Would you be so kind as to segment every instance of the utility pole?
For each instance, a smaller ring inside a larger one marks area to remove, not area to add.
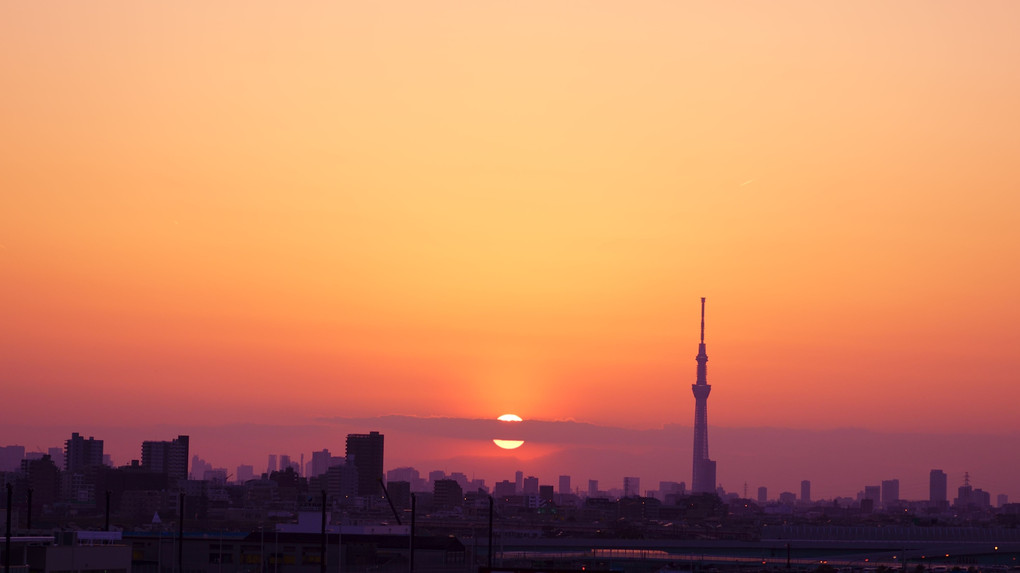
[[[183,563],[183,542],[184,520],[185,495],[182,491],[180,494],[179,506],[178,533],[178,548],[177,546],[178,554],[177,558],[178,566],[178,571],[182,573],[184,572]]]
[[[6,486],[7,494],[6,505],[7,509],[6,514],[6,527],[5,542],[4,561],[5,573],[10,573],[11,547],[12,521],[13,484],[9,483]]]
[[[320,573],[326,573],[326,560],[327,538],[326,525],[327,527],[327,494],[324,488],[321,492],[321,502],[322,506],[321,511],[321,534],[320,557]]]
[[[490,494],[489,499],[488,532],[488,567],[491,572],[493,565],[493,524],[494,502],[493,498]]]

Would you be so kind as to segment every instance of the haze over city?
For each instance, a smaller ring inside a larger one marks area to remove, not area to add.
[[[904,498],[925,499],[929,469],[942,468],[954,489],[967,471],[980,488],[1018,500],[1020,329],[1020,201],[1015,160],[1020,145],[1018,3],[931,3],[412,2],[279,5],[271,3],[64,5],[0,4],[0,281],[0,444],[56,447],[73,431],[103,439],[118,464],[138,457],[139,442],[190,434],[192,452],[220,467],[264,463],[266,455],[341,448],[345,434],[377,430],[387,434],[387,469],[403,465],[476,474],[492,483],[519,470],[551,480],[559,473],[614,483],[626,476],[689,482],[700,297],[706,296],[711,454],[726,490],[766,485],[778,492],[810,478],[818,496],[852,496],[865,485],[898,477]],[[501,451],[491,443],[498,414],[524,417],[521,449]]]

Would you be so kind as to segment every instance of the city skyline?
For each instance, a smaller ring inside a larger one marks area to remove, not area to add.
[[[933,467],[947,472],[951,490],[964,471],[991,491],[1018,498],[1020,422],[1011,405],[1020,400],[1019,200],[1014,163],[1020,144],[1019,3],[755,3],[466,2],[309,5],[297,10],[258,0],[242,4],[0,5],[0,180],[0,385],[4,410],[0,441],[46,450],[75,432],[105,440],[118,462],[138,456],[136,435],[159,441],[190,434],[190,451],[221,467],[264,466],[268,454],[344,451],[336,436],[376,430],[387,434],[387,457],[501,475],[508,468],[542,467],[549,479],[586,463],[573,484],[610,479],[610,458],[643,484],[691,479],[691,353],[699,296],[712,298],[712,454],[719,462],[717,481],[733,492],[757,485],[795,493],[806,478],[816,498],[897,478],[905,495],[920,497]],[[522,416],[519,450],[495,449],[497,415]]]
[[[215,468],[225,468],[231,475],[241,463],[262,469],[266,456],[290,455],[295,464],[303,456],[310,465],[313,452],[323,448],[342,453],[346,433],[358,435],[374,427],[388,437],[384,472],[400,467],[415,467],[424,474],[436,469],[484,479],[488,489],[519,472],[540,477],[544,484],[555,485],[560,475],[571,475],[575,486],[582,489],[589,479],[597,480],[601,489],[622,489],[624,476],[637,476],[644,485],[643,490],[651,490],[661,481],[685,482],[691,492],[690,465],[669,473],[656,469],[656,459],[671,453],[678,438],[688,444],[694,435],[691,428],[676,427],[653,432],[567,423],[532,421],[523,423],[522,434],[546,453],[527,458],[492,455],[495,446],[482,437],[493,426],[490,420],[453,420],[395,418],[350,421],[346,424],[285,428],[275,426],[199,429],[206,445],[191,452]],[[930,493],[930,471],[935,467],[946,471],[950,503],[968,471],[975,487],[1016,500],[1020,497],[1014,477],[1020,469],[1012,458],[993,458],[991,451],[1018,445],[998,440],[976,441],[945,436],[933,443],[917,439],[917,435],[883,435],[853,430],[797,435],[788,430],[713,428],[718,446],[726,454],[730,474],[719,483],[728,492],[742,495],[745,480],[752,500],[758,487],[765,486],[773,500],[783,492],[800,492],[803,479],[811,482],[812,499],[853,498],[867,486],[879,486],[885,480],[900,480],[901,500],[928,500]],[[105,441],[105,454],[113,452],[114,466],[126,465],[139,457],[140,444]],[[898,459],[888,460],[873,446],[881,441],[904,450]],[[330,427],[336,434],[335,443],[309,447],[296,442],[319,439]],[[214,456],[217,441],[230,446]],[[162,429],[154,436],[169,435],[178,430]],[[432,456],[430,450],[447,452],[448,457]],[[643,441],[641,448],[632,452],[635,439]],[[949,448],[953,453],[938,455],[940,448]],[[833,443],[840,443],[841,452],[834,452]],[[265,443],[275,443],[277,447],[265,449]],[[196,432],[190,432],[194,449]],[[550,443],[550,434],[561,443]],[[102,432],[94,437],[103,442]]]

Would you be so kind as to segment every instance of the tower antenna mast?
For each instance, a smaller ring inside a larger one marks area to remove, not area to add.
[[[704,342],[705,320],[705,304],[706,298],[701,296],[701,313],[700,336],[700,343],[703,344]]]

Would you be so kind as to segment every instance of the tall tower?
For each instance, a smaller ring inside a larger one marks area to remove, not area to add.
[[[699,348],[699,352],[696,358],[697,364],[697,382],[691,386],[696,401],[695,408],[692,493],[714,493],[716,489],[716,462],[709,458],[708,442],[707,399],[712,388],[707,382],[707,364],[708,360],[704,338],[704,325],[705,297],[701,297],[701,330]]]

